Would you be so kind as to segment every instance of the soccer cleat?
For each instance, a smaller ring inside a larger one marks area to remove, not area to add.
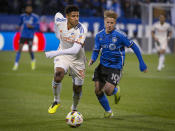
[[[116,94],[114,94],[115,105],[116,103],[117,105],[120,100],[120,87],[118,86],[115,87],[119,89],[118,90]]]
[[[104,114],[104,118],[112,118],[114,115],[112,111],[110,112],[105,112]]]
[[[31,65],[31,69],[34,70],[35,70],[36,66],[35,68],[36,63],[35,60],[32,60]]]
[[[16,71],[18,69],[18,65],[14,65],[12,69],[14,71]]]
[[[56,102],[57,101],[53,102],[53,104],[49,107],[48,112],[48,113],[53,114],[55,113],[58,108],[61,104]]]
[[[165,65],[163,63],[162,68],[165,68]]]
[[[160,67],[158,67],[157,70],[159,72],[163,69]]]

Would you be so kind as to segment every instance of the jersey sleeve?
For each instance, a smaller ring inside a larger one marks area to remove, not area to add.
[[[99,41],[99,36],[97,34],[95,38],[95,43],[94,47],[91,58],[93,61],[94,63],[98,57],[101,47]]]
[[[123,36],[121,37],[123,45],[129,48],[135,43],[133,41],[128,39],[127,36]]]
[[[59,26],[60,23],[66,20],[63,15],[59,12],[57,13],[56,14],[54,19],[55,25]]]
[[[84,26],[82,24],[80,28],[79,26],[79,33],[75,39],[75,42],[82,45],[83,47],[84,45],[87,33],[87,28]]]
[[[54,25],[54,31],[57,38],[60,39],[59,30],[57,26],[56,25],[55,23]]]
[[[153,24],[151,31],[155,31],[156,27],[156,24]]]
[[[35,17],[34,22],[32,25],[33,26],[35,31],[39,31],[39,16],[35,15],[34,19]]]
[[[20,20],[18,25],[21,26],[23,23],[23,17],[24,16],[20,15]]]
[[[92,50],[99,51],[101,48],[99,41],[99,37],[98,34],[95,38],[95,42],[94,49]]]
[[[172,28],[171,28],[170,24],[167,24],[168,28],[166,29],[170,32],[172,32]]]

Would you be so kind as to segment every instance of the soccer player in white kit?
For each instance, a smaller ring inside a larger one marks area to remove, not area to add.
[[[71,107],[71,110],[77,110],[77,106],[79,102],[81,96],[82,90],[82,86],[84,81],[85,71],[85,60],[86,62],[84,47],[84,43],[86,36],[87,30],[85,26],[79,22],[79,9],[78,7],[73,5],[70,5],[65,8],[66,18],[64,18],[62,14],[58,12],[55,16],[55,32],[57,37],[60,41],[59,45],[58,50],[54,51],[50,51],[45,53],[47,58],[51,58],[55,57],[54,60],[54,71],[55,69],[54,79],[52,83],[53,92],[54,96],[54,100],[53,104],[49,107],[48,112],[52,114],[56,112],[57,109],[60,105],[60,96],[61,82],[65,74],[69,71],[69,73],[72,77],[73,87],[73,103]]]
[[[165,55],[166,49],[168,45],[168,39],[169,41],[172,35],[172,31],[171,30],[170,23],[169,25],[166,21],[165,23],[165,17],[164,15],[160,15],[159,17],[159,21],[155,23],[154,24],[152,28],[152,36],[155,42],[155,45],[159,56],[159,60],[157,70],[159,71],[163,70],[161,69],[164,68]]]

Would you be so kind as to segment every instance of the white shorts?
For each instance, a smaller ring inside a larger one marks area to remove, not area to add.
[[[155,43],[155,48],[156,46],[157,51],[164,50],[166,50],[167,46],[167,40],[165,39],[160,39],[158,40],[160,41]]]
[[[81,61],[75,61],[74,59],[74,61],[67,55],[65,56],[61,55],[63,56],[58,56],[54,58],[54,69],[57,69],[55,68],[60,67],[64,69],[66,74],[69,70],[69,73],[72,77],[74,82],[75,78],[76,78],[77,81],[77,78],[75,77],[77,77],[82,80],[84,80],[85,72],[85,63],[84,61],[80,62]]]

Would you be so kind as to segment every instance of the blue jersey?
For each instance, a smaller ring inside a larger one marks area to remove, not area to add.
[[[35,14],[32,13],[29,15],[25,13],[20,16],[20,21],[19,26],[21,26],[21,37],[26,38],[33,38],[35,32],[38,31],[39,27],[39,17]],[[27,24],[29,24],[33,26],[33,27],[32,29],[27,27]]]
[[[130,41],[127,37],[124,32],[117,30],[113,30],[111,33],[107,34],[106,33],[104,28],[103,30],[99,32],[96,36],[95,41],[94,52],[99,52],[101,50],[100,64],[101,64],[106,67],[118,69],[122,69],[123,65],[124,65],[125,57],[125,50],[124,46],[129,47],[133,44],[133,41]],[[92,55],[92,60],[95,61],[98,56],[98,53],[96,57],[96,55]]]

